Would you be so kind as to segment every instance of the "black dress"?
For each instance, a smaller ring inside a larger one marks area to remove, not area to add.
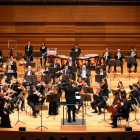
[[[42,49],[42,46],[40,47],[40,50],[42,52],[42,54],[45,54],[44,57],[45,58],[44,66],[46,64],[46,60],[47,60],[47,53],[46,53],[47,52],[47,47],[44,48],[44,49]],[[40,58],[40,61],[41,61],[41,66],[42,66],[42,58]],[[45,53],[46,53],[46,54]]]

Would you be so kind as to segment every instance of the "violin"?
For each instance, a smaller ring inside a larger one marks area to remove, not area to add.
[[[103,82],[100,87],[104,86],[106,83],[107,82]]]
[[[57,90],[56,89],[54,90],[50,90],[47,94],[53,93],[51,94],[57,94]]]

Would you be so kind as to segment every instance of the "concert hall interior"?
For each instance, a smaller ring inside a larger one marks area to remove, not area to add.
[[[45,0],[1,0],[0,3],[0,138],[4,140],[54,140],[70,140],[136,140],[140,139],[140,0]]]

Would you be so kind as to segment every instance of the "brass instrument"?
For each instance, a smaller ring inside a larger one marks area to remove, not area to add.
[[[131,54],[131,57],[133,57],[137,54],[136,53],[134,50]]]
[[[66,70],[64,69],[56,72],[57,73],[63,73],[63,70]]]
[[[118,55],[116,56],[121,57],[121,53],[120,52],[116,54]]]
[[[104,56],[105,60],[108,55],[108,52],[105,52],[103,58]]]

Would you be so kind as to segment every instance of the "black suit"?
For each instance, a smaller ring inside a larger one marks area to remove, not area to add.
[[[136,55],[134,56],[135,58],[135,62],[129,62],[128,61],[127,66],[130,70],[134,64],[135,68],[135,72],[137,69],[137,64],[136,57],[137,59],[137,52],[135,52]],[[131,53],[133,52],[129,51],[128,54],[128,56],[131,56]]]
[[[86,68],[90,70],[90,64],[88,63],[89,64],[84,63],[83,65],[86,65]]]
[[[75,87],[69,86],[64,86],[66,87],[62,87],[62,88],[65,92],[66,103],[69,104],[76,104],[75,92],[79,91],[81,89],[79,89]],[[73,121],[75,121],[75,105],[69,105],[67,106],[68,108],[68,121],[71,121],[71,116],[70,112],[72,109],[73,113]]]
[[[0,55],[2,58],[2,50],[0,48]]]
[[[90,72],[89,69],[86,69],[86,77],[89,77],[90,76]],[[79,77],[83,77],[81,76],[83,69],[82,71],[82,67],[79,71],[77,76]]]
[[[106,76],[107,76],[107,75],[106,71],[103,71],[103,75]],[[97,74],[100,75],[100,71],[98,71]]]
[[[26,80],[28,73],[28,71],[26,71],[24,77],[25,81]],[[30,75],[35,75],[34,72],[35,71],[31,71]]]
[[[100,88],[103,90],[104,96],[107,96],[108,97],[109,92],[108,88],[108,84],[106,83]]]
[[[50,75],[50,71],[43,71],[43,74],[46,75]]]
[[[81,50],[82,49],[78,48],[77,47],[79,54],[83,54],[81,52]],[[76,48],[72,48],[71,51],[76,51]]]
[[[31,44],[29,47],[29,51],[27,51],[28,49],[28,45],[26,45],[25,48],[25,57],[26,55],[25,59],[26,61],[27,57],[30,57],[31,56],[30,61],[34,61],[33,60],[32,56],[30,55],[32,55],[33,47]]]
[[[120,52],[121,56],[122,57],[118,57],[120,58],[118,59],[117,53],[119,52],[116,52],[114,56],[115,60],[116,60],[120,60],[121,71],[123,74],[123,62],[122,58],[123,58],[123,53]],[[114,71],[116,71],[116,66],[114,66]]]
[[[109,67],[108,71],[110,71],[110,64],[111,56],[111,52],[108,52],[108,54],[107,58],[109,61]],[[103,53],[103,57],[105,60],[106,58],[107,57],[104,58],[104,55],[106,52]]]
[[[4,73],[4,75],[7,75],[8,71],[7,69]],[[16,71],[12,70],[13,73]]]
[[[12,65],[16,65],[16,62],[14,61],[13,60]]]
[[[60,68],[60,64],[58,63],[56,63],[56,67],[59,68]],[[54,67],[54,63],[53,62],[50,66],[50,67]]]

